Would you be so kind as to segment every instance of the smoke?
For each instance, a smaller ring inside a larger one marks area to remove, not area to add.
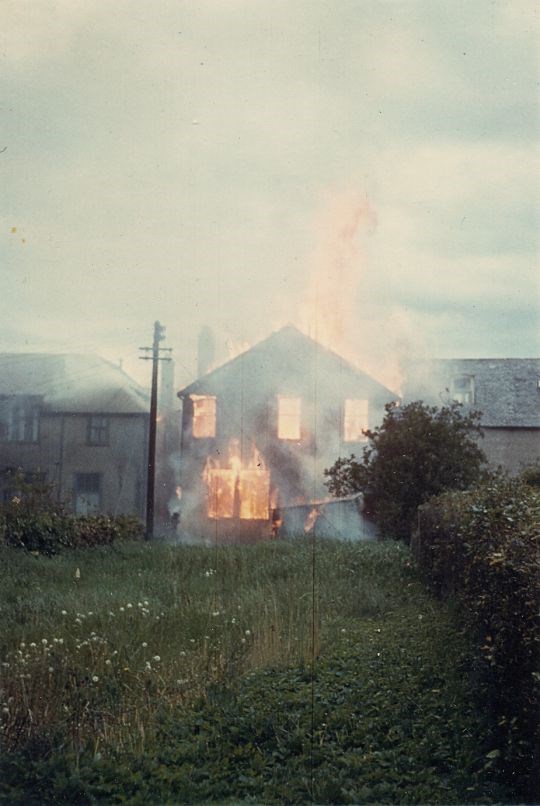
[[[316,244],[308,264],[309,279],[304,298],[300,305],[299,322],[301,328],[315,339],[343,354],[348,348],[349,337],[355,321],[355,300],[365,268],[365,253],[362,247],[368,236],[374,231],[376,224],[376,215],[367,198],[349,190],[333,196],[327,200],[325,208],[315,219]]]
[[[308,261],[308,280],[299,307],[298,323],[301,329],[313,338],[342,356],[395,392],[401,394],[405,378],[404,367],[413,358],[424,354],[424,347],[410,314],[405,307],[389,306],[377,281],[377,261],[373,259],[373,253],[377,251],[378,217],[374,206],[368,197],[354,189],[346,189],[328,195],[314,221],[315,247]]]

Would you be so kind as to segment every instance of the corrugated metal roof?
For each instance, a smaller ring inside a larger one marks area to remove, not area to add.
[[[472,377],[474,384],[474,401],[468,408],[479,410],[483,414],[481,424],[486,427],[540,427],[540,358],[473,358],[467,359],[451,358],[411,362],[407,370],[404,398],[406,402],[417,399],[433,404],[448,403],[452,398],[452,380],[461,376]]]
[[[4,353],[0,355],[0,396],[29,395],[42,397],[45,408],[52,412],[95,413],[120,413],[131,414],[146,413],[149,408],[149,394],[117,366],[95,354]]]

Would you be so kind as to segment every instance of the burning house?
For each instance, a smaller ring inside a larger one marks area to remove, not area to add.
[[[282,516],[289,507],[297,507],[295,517],[311,502],[326,496],[323,471],[340,456],[361,453],[365,443],[364,430],[375,426],[381,421],[386,403],[396,398],[395,394],[336,354],[291,326],[286,326],[245,352],[203,376],[178,393],[183,402],[181,449],[182,527],[191,535],[222,542],[263,540],[277,530]]]

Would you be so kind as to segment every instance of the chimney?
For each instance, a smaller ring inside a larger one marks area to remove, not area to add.
[[[214,334],[211,328],[207,326],[203,326],[200,331],[198,339],[197,368],[197,376],[200,377],[208,372],[215,361],[215,339]]]
[[[174,360],[167,360],[160,362],[160,378],[159,401],[159,408],[160,412],[167,412],[173,410],[175,401],[174,388]]]

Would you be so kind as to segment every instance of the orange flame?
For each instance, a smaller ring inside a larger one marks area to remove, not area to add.
[[[208,517],[213,519],[226,518],[239,518],[245,520],[259,519],[268,520],[270,513],[270,474],[258,449],[252,444],[250,457],[246,465],[242,460],[240,440],[232,438],[229,443],[227,466],[222,468],[218,460],[208,457],[201,476],[207,487],[207,507]]]
[[[320,515],[319,509],[317,507],[313,507],[308,514],[305,521],[304,526],[304,533],[308,533],[313,530],[316,522]]]

